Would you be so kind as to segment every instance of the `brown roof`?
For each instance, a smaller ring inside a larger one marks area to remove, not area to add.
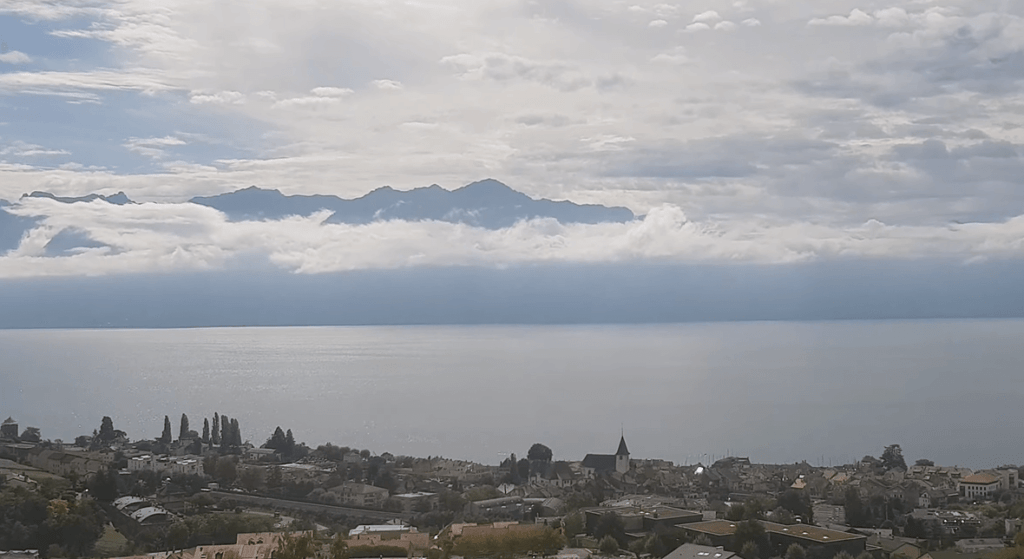
[[[962,483],[984,484],[989,484],[998,482],[1001,480],[1000,476],[987,473],[978,473],[966,477],[961,480]]]

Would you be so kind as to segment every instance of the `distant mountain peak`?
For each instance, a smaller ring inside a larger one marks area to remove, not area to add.
[[[77,197],[60,197],[48,192],[38,191],[33,191],[32,193],[23,195],[20,199],[31,198],[42,198],[51,199],[63,203],[91,202],[98,199],[116,205],[121,205],[136,204],[122,191],[112,195],[89,194],[85,196]]]
[[[253,187],[221,195],[192,198],[192,202],[219,210],[235,221],[253,219],[279,219],[293,215],[308,216],[323,209],[333,212],[325,223],[365,224],[385,220],[423,221],[427,220],[460,223],[492,229],[509,227],[520,221],[538,218],[551,218],[563,223],[581,223],[628,222],[636,217],[627,208],[576,204],[568,201],[556,202],[544,199],[534,199],[493,178],[474,182],[450,191],[436,184],[407,190],[397,190],[386,184],[358,198],[346,199],[331,195],[284,195],[276,190],[264,190]]]

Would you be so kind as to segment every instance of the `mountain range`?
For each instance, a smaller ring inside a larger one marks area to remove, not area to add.
[[[385,185],[359,198],[345,199],[331,195],[285,195],[277,190],[267,190],[254,187],[210,197],[194,197],[190,202],[219,209],[234,221],[276,219],[292,215],[308,216],[322,209],[333,212],[327,223],[363,224],[386,220],[400,220],[413,221],[432,220],[466,224],[491,229],[509,227],[524,219],[553,218],[562,223],[580,223],[627,222],[634,219],[634,215],[628,208],[576,204],[572,202],[532,198],[494,179],[485,179],[451,191],[436,185],[401,192]]]
[[[377,221],[396,220],[418,221],[432,220],[463,224],[490,229],[510,227],[519,221],[537,218],[551,218],[565,224],[576,223],[592,224],[609,222],[620,223],[632,221],[636,217],[628,208],[578,204],[571,202],[532,198],[496,180],[486,179],[450,191],[437,185],[401,191],[385,186],[356,199],[345,199],[332,195],[286,195],[277,190],[262,189],[254,186],[232,192],[206,197],[194,197],[188,202],[213,208],[223,212],[230,221],[274,220],[292,216],[308,216],[323,210],[332,212],[326,223],[365,224]],[[5,210],[12,204],[0,199],[0,254],[17,248],[23,236],[40,223],[38,219],[17,216]],[[95,194],[79,197],[61,197],[45,192],[33,192],[21,198],[47,198],[63,203],[91,202],[97,200],[117,205],[135,204],[123,191],[109,196]],[[75,248],[90,246],[88,238],[80,231],[59,234],[47,247],[47,255],[64,254]]]

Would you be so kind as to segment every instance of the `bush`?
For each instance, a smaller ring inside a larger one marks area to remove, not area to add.
[[[617,554],[619,551],[619,545],[616,539],[610,535],[606,535],[600,540],[599,545],[599,549],[602,553],[609,554]]]

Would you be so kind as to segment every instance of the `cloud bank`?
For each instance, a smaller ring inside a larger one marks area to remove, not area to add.
[[[655,208],[641,219],[626,223],[564,225],[552,219],[526,220],[498,231],[438,221],[380,221],[364,225],[325,223],[331,212],[269,221],[229,221],[221,211],[191,203],[152,203],[115,205],[100,200],[67,204],[44,198],[25,198],[6,210],[13,215],[37,220],[37,225],[23,238],[17,248],[0,257],[0,278],[116,274],[220,269],[240,258],[258,258],[284,271],[302,274],[428,266],[471,266],[500,267],[518,264],[554,262],[586,263],[741,262],[771,264],[858,258],[951,258],[966,262],[994,259],[1016,259],[1024,256],[1024,216],[996,223],[957,224],[941,227],[888,225],[874,220],[846,229],[807,223],[710,223],[690,220],[680,207],[666,204]],[[61,253],[53,254],[56,245],[66,246]]]

